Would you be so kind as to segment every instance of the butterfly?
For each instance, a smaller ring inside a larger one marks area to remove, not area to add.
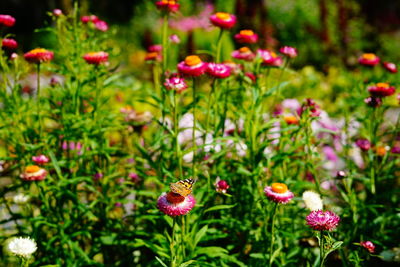
[[[193,185],[196,181],[193,179],[184,179],[186,180],[181,180],[175,183],[171,183],[170,186],[170,190],[174,193],[178,194],[184,197],[188,196],[192,191],[192,187]]]

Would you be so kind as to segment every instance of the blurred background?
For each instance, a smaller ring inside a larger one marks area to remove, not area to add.
[[[233,33],[246,28],[252,29],[262,37],[259,47],[273,49],[284,45],[297,46],[300,55],[294,66],[313,65],[317,70],[325,71],[331,64],[351,68],[356,64],[358,56],[364,52],[374,52],[384,59],[397,63],[400,58],[398,47],[400,40],[400,1],[386,0],[225,0],[204,1],[181,0],[182,10],[174,16],[172,25],[178,35],[183,38],[179,49],[183,55],[201,49],[210,49],[215,40],[216,30],[208,25],[207,15],[215,11],[232,12],[238,16],[238,24],[232,31]],[[132,53],[145,49],[150,45],[159,42],[159,24],[155,23],[159,15],[152,0],[79,0],[80,15],[95,14],[110,25],[110,34],[124,47],[120,50],[121,58],[132,58]],[[37,46],[51,47],[51,33],[45,31],[35,32],[36,29],[48,26],[52,22],[47,13],[56,8],[60,9],[66,14],[72,11],[75,0],[0,0],[0,13],[13,15],[18,21],[11,30],[20,45],[20,49],[24,51]],[[234,42],[226,42],[226,58],[234,47]]]

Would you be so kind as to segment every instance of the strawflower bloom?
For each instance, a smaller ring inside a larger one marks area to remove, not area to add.
[[[363,65],[366,66],[374,66],[378,64],[380,62],[380,58],[373,53],[366,53],[359,57],[358,62]]]
[[[296,116],[292,115],[286,115],[284,116],[283,117],[284,121],[289,125],[295,125],[299,123],[299,120]]]
[[[259,49],[258,52],[259,55],[262,59],[262,64],[265,66],[280,66],[282,63],[282,58],[277,55],[276,53],[266,50]]]
[[[24,56],[25,60],[31,63],[35,63],[40,64],[38,63],[48,62],[52,60],[54,56],[54,53],[48,50],[41,48],[36,48],[24,54]]]
[[[321,111],[319,105],[317,105],[313,99],[308,98],[304,101],[306,102],[297,110],[298,115],[302,115],[304,111],[309,110],[311,118],[312,117],[318,117],[321,113]]]
[[[190,55],[192,56],[187,56],[184,61],[180,62],[177,67],[179,72],[182,74],[189,76],[193,76],[195,77],[204,74],[207,68],[207,63],[202,62],[200,58],[199,57],[195,55]]]
[[[165,214],[172,217],[176,216],[185,215],[191,211],[195,205],[196,202],[193,196],[190,193],[188,196],[184,197],[178,194],[171,192],[167,193],[163,193],[158,199],[157,204],[158,209]]]
[[[319,194],[312,191],[305,191],[302,196],[303,200],[305,203],[306,207],[312,211],[321,210],[322,210],[323,206],[323,203],[321,198]]]
[[[14,50],[17,49],[18,45],[17,41],[13,39],[9,38],[4,38],[2,41],[2,48],[10,50]]]
[[[108,53],[104,52],[105,51],[101,51],[99,52],[90,52],[84,55],[83,58],[88,64],[98,65],[104,63],[108,61]]]
[[[82,23],[87,24],[89,22],[95,23],[95,22],[99,21],[99,18],[95,15],[92,15],[88,16],[83,16],[81,17],[81,21]]]
[[[380,106],[382,103],[382,99],[379,97],[371,96],[369,97],[364,99],[364,101],[368,106],[376,108],[374,107],[376,107]]]
[[[105,21],[101,20],[96,20],[98,21],[94,22],[94,25],[96,29],[102,31],[102,32],[106,32],[109,28],[108,24]]]
[[[28,181],[39,181],[44,180],[47,174],[47,171],[44,169],[36,165],[30,165],[26,167],[24,171],[20,176],[23,180]]]
[[[35,163],[39,165],[43,165],[49,162],[50,161],[49,158],[44,155],[41,155],[37,156],[33,156],[32,159]]]
[[[358,139],[356,142],[356,144],[360,149],[364,151],[368,151],[371,147],[371,144],[369,140],[365,139]]]
[[[2,25],[7,27],[11,27],[15,24],[15,20],[16,21],[14,17],[10,16],[11,15],[0,14],[0,26]]]
[[[388,71],[392,73],[397,73],[397,67],[394,63],[388,62],[384,62],[383,65],[384,68]]]
[[[19,237],[11,240],[8,246],[9,251],[16,255],[21,257],[28,258],[37,250],[37,246],[36,242],[28,237],[27,238]]]
[[[370,241],[362,241],[361,240],[360,245],[366,249],[371,253],[375,253],[375,245]]]
[[[252,44],[257,42],[258,40],[258,35],[251,30],[241,30],[239,33],[234,36],[235,40],[239,43],[243,43]]]
[[[174,44],[179,44],[181,41],[178,35],[174,34],[173,34],[169,36],[169,41]]]
[[[387,83],[376,83],[378,84],[368,87],[368,89],[369,93],[373,96],[380,97],[384,97],[393,95],[395,92],[395,88]]]
[[[61,9],[54,9],[52,13],[53,13],[53,15],[57,17],[62,15],[63,14]]]
[[[217,178],[216,183],[214,184],[216,188],[216,191],[220,193],[226,194],[228,189],[230,188],[230,187],[227,181],[223,180],[220,180],[220,178]]]
[[[274,183],[270,186],[266,186],[264,189],[264,192],[267,197],[274,202],[284,204],[288,203],[294,196],[294,195],[288,188],[285,184],[281,183]]]
[[[179,77],[170,77],[165,80],[164,86],[165,86],[167,90],[173,90],[177,92],[178,93],[180,93],[187,89],[188,86],[187,85],[184,79]]]
[[[177,2],[179,1],[169,0],[164,0],[160,1],[157,1],[156,4],[157,8],[162,11],[167,12],[177,12],[179,9],[180,6]]]
[[[27,195],[20,193],[18,194],[13,197],[13,201],[15,204],[22,205],[27,203],[30,199],[31,198]]]
[[[311,213],[306,217],[307,225],[308,225],[313,229],[319,231],[330,231],[334,230],[337,226],[341,218],[334,213],[330,211],[326,211],[318,210],[316,211],[311,211]]]
[[[231,72],[231,68],[224,64],[212,63],[208,63],[207,66],[206,72],[210,75],[216,78],[226,78],[230,76]]]
[[[247,47],[243,47],[239,49],[232,52],[231,56],[234,58],[247,61],[251,61],[255,58],[255,54]]]
[[[297,57],[297,49],[289,46],[285,46],[279,49],[280,53],[290,58],[294,58]]]
[[[210,20],[213,25],[219,27],[223,29],[229,29],[233,27],[235,25],[236,21],[236,16],[228,13],[222,12],[218,12],[212,15],[211,14]]]

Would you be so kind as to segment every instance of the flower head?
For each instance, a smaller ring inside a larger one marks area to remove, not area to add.
[[[212,15],[211,14],[210,20],[213,25],[219,27],[223,29],[229,29],[233,27],[235,25],[236,21],[236,16],[228,13],[222,12],[218,12]]]
[[[180,77],[170,77],[165,80],[164,86],[165,86],[167,90],[173,90],[177,92],[178,93],[180,93],[187,89],[187,85],[184,79]]]
[[[270,186],[266,186],[264,189],[264,192],[267,197],[271,200],[277,203],[285,204],[289,202],[294,196],[294,195],[288,188],[285,184],[281,183],[274,183]]]
[[[11,27],[15,24],[15,20],[16,21],[14,17],[10,16],[11,15],[0,14],[0,26],[2,25],[7,27]]]
[[[190,55],[192,56],[187,56],[184,61],[180,62],[177,67],[179,72],[184,75],[190,76],[194,76],[195,77],[204,74],[207,68],[207,63],[202,62],[202,61],[199,57],[195,55]]]
[[[37,63],[47,62],[52,60],[54,56],[54,53],[48,50],[41,48],[36,48],[24,54],[24,56],[25,60],[31,63]]]
[[[83,58],[88,64],[99,65],[108,61],[108,53],[104,52],[105,51],[101,51],[99,52],[92,52],[86,53],[83,57]]]
[[[196,202],[193,196],[190,193],[188,196],[184,197],[178,194],[171,192],[167,193],[163,193],[158,199],[157,204],[158,209],[165,214],[172,217],[176,216],[185,215],[190,212],[193,208]]]
[[[109,28],[108,24],[105,21],[101,20],[96,20],[98,21],[94,22],[94,25],[97,30],[104,32],[106,32]]]
[[[360,149],[364,151],[368,151],[371,147],[371,144],[369,140],[365,139],[358,139],[356,142],[356,144]]]
[[[180,6],[177,2],[178,1],[170,0],[164,0],[160,1],[157,1],[156,4],[157,8],[162,11],[165,12],[176,12],[178,11]]]
[[[26,258],[29,258],[31,254],[32,254],[37,250],[37,246],[36,242],[32,239],[28,238],[19,237],[11,240],[8,246],[9,251],[18,256]]]
[[[49,158],[44,155],[41,155],[37,156],[33,156],[32,159],[35,163],[39,165],[43,165],[49,162],[50,161]]]
[[[369,106],[374,108],[380,106],[382,103],[382,99],[379,97],[371,96],[369,97],[364,99],[364,102]]]
[[[392,73],[397,73],[398,69],[397,71],[397,67],[396,64],[395,64],[391,62],[383,62],[383,67],[388,71]]]
[[[2,41],[2,48],[10,50],[15,50],[18,46],[18,44],[16,40],[9,38],[4,38]]]
[[[279,49],[280,53],[290,58],[294,58],[297,57],[297,49],[289,46],[285,46]]]
[[[252,44],[257,42],[258,40],[258,35],[251,30],[241,30],[239,33],[234,36],[235,40],[239,43],[243,43]]]
[[[54,16],[58,17],[62,15],[63,14],[61,9],[54,9],[52,13],[53,13]]]
[[[378,84],[368,87],[368,89],[369,93],[373,96],[380,97],[384,97],[393,95],[395,92],[395,88],[387,83],[376,83]]]
[[[231,56],[234,58],[247,61],[251,61],[255,58],[255,54],[247,47],[243,47],[239,49],[232,52]]]
[[[174,44],[179,44],[181,41],[178,35],[174,34],[173,34],[169,36],[169,41]]]
[[[318,210],[316,211],[311,211],[311,213],[306,217],[307,225],[308,225],[313,229],[319,231],[330,231],[334,230],[337,226],[341,218],[334,213],[330,211],[326,211]]]
[[[47,171],[44,169],[36,165],[30,165],[26,167],[24,171],[20,176],[23,180],[28,181],[39,181],[44,180],[47,174]]]
[[[226,194],[227,192],[227,191],[230,187],[227,181],[223,180],[222,180],[218,177],[215,184],[214,184],[216,188],[216,191],[220,193]]]
[[[231,73],[231,68],[224,64],[212,63],[208,63],[207,66],[206,72],[210,75],[216,78],[225,78],[229,77]]]
[[[301,116],[307,109],[309,112],[311,117],[318,117],[321,113],[321,111],[319,105],[317,105],[313,99],[307,98],[303,104],[298,110],[297,113]]]
[[[321,210],[322,210],[323,206],[323,203],[321,198],[319,194],[312,191],[305,191],[302,196],[303,200],[305,203],[306,207],[312,211]]]
[[[259,49],[258,51],[258,55],[262,58],[262,64],[265,66],[272,66],[276,67],[282,65],[282,58],[277,55],[276,53],[266,50]]]
[[[25,204],[29,201],[30,197],[27,195],[20,193],[18,194],[16,194],[13,198],[13,202],[19,205],[21,205]]]
[[[380,58],[373,53],[364,53],[363,55],[359,57],[358,62],[362,65],[367,66],[371,66],[371,67],[376,65],[380,62]]]
[[[366,249],[371,253],[375,253],[375,245],[370,241],[362,241],[361,240],[360,245]]]

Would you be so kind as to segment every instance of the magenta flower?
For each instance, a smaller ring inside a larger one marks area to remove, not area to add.
[[[45,179],[47,174],[47,171],[44,169],[36,165],[30,165],[25,168],[24,172],[20,175],[21,179],[25,180],[26,181],[40,181]]]
[[[395,88],[387,83],[376,83],[378,84],[368,87],[368,89],[369,93],[373,96],[380,97],[384,97],[393,95],[395,92]]]
[[[319,231],[330,231],[334,230],[337,226],[341,218],[334,213],[330,211],[326,211],[316,210],[318,211],[313,211],[306,217],[307,225],[308,225],[313,229]]]
[[[2,25],[8,27],[12,27],[15,23],[15,18],[9,15],[0,14],[0,26]]]
[[[174,44],[179,44],[181,41],[178,35],[174,34],[173,34],[169,36],[169,41]]]
[[[215,184],[214,184],[216,188],[216,191],[220,193],[226,194],[228,189],[230,188],[230,187],[227,181],[223,180],[220,180],[218,177]]]
[[[241,30],[239,33],[234,36],[235,40],[239,43],[243,43],[252,44],[257,42],[258,40],[258,35],[251,30]]]
[[[207,68],[207,63],[202,62],[200,58],[199,57],[195,55],[190,55],[192,56],[187,56],[184,61],[180,62],[177,67],[179,72],[184,75],[191,76],[195,77],[204,74]]]
[[[163,193],[158,199],[157,204],[158,209],[165,214],[172,217],[176,216],[185,215],[191,211],[195,205],[196,202],[193,196],[190,193],[188,196],[184,197],[178,194],[171,192],[167,193]]]
[[[375,108],[381,105],[382,103],[382,99],[378,97],[372,96],[369,97],[364,99],[364,102],[369,106]]]
[[[366,249],[371,253],[375,253],[375,245],[370,241],[362,241],[361,240],[360,245]]]
[[[43,165],[49,162],[50,161],[49,158],[44,155],[41,155],[37,156],[33,156],[32,159],[35,163],[39,165]]]
[[[299,116],[302,116],[303,112],[307,110],[308,109],[311,117],[316,117],[320,116],[321,112],[319,105],[317,105],[313,99],[308,98],[304,101],[306,102],[299,108],[297,112]]]
[[[165,86],[167,90],[173,90],[177,92],[177,93],[181,93],[186,90],[188,86],[187,85],[184,79],[179,77],[170,77],[165,80],[164,86]]]
[[[369,140],[365,139],[358,139],[356,142],[356,144],[360,149],[364,151],[368,151],[371,147],[371,144]]]
[[[96,20],[98,21],[94,22],[95,27],[98,31],[99,30],[103,32],[106,32],[109,28],[108,24],[104,21],[100,20]]]
[[[247,47],[243,47],[239,49],[232,52],[231,56],[234,58],[247,61],[251,61],[255,58],[255,54]]]
[[[366,53],[359,57],[358,61],[361,65],[368,66],[372,67],[376,65],[380,62],[380,58],[375,55],[376,54],[370,53]]]
[[[262,64],[265,66],[274,66],[276,67],[282,65],[282,58],[277,55],[276,53],[266,50],[259,49],[257,52],[258,52],[258,54],[262,59]]]
[[[274,183],[270,186],[266,186],[264,189],[264,192],[267,197],[275,203],[286,204],[294,197],[294,195],[288,188],[285,184],[281,183]]]
[[[170,0],[163,0],[161,1],[157,1],[156,4],[158,10],[165,12],[176,12],[178,11],[180,6],[177,2],[178,1]]]
[[[236,16],[228,13],[222,12],[218,12],[215,14],[211,15],[210,20],[211,23],[215,26],[219,27],[223,29],[229,29],[233,27],[235,25],[236,21]]]
[[[14,50],[17,49],[18,45],[17,41],[13,39],[9,38],[4,38],[2,41],[2,48],[10,50]]]
[[[216,78],[225,78],[229,77],[231,73],[231,68],[224,64],[212,63],[208,63],[207,66],[206,72],[210,75]]]
[[[57,17],[62,15],[63,14],[61,9],[54,9],[53,11],[53,15]]]
[[[384,68],[388,71],[392,73],[397,73],[397,67],[394,63],[390,62],[384,62],[383,65]]]
[[[133,183],[136,183],[140,181],[141,180],[138,174],[136,173],[131,172],[131,173],[128,174],[128,176]]]
[[[280,49],[280,53],[290,58],[294,58],[297,57],[298,53],[297,54],[297,49],[289,46],[285,46],[281,48]]]

